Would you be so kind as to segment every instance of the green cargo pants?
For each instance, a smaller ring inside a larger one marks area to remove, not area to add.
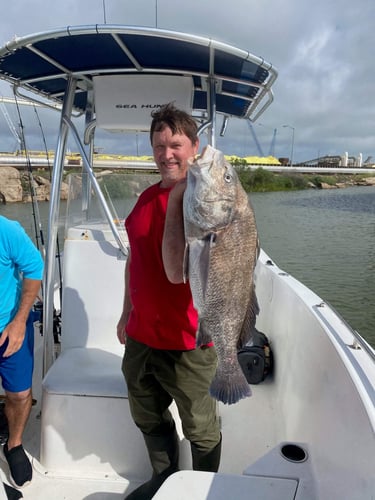
[[[151,348],[128,337],[122,365],[122,369],[127,383],[130,408],[134,420],[136,424],[144,434],[153,435],[161,435],[169,432],[173,425],[172,416],[168,409],[171,402],[175,400],[182,423],[183,432],[187,439],[201,449],[210,450],[218,444],[221,438],[219,422],[216,412],[216,402],[209,394],[209,387],[216,371],[217,357],[214,347],[203,348],[187,351],[160,350]]]

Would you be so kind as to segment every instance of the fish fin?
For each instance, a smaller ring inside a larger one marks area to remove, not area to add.
[[[238,368],[231,376],[227,376],[224,372],[217,371],[215,376],[211,384],[209,391],[212,397],[225,404],[234,404],[243,399],[252,395],[251,389],[239,365]]]
[[[194,291],[193,295],[194,305],[198,311],[198,313],[201,313],[204,307],[204,298],[207,285],[210,256],[210,239],[205,238],[201,239],[192,240],[189,244],[188,256],[189,278],[191,286],[194,284]]]
[[[251,289],[251,296],[242,327],[240,335],[238,340],[237,347],[239,349],[241,348],[250,341],[252,337],[255,330],[256,317],[259,313],[260,310],[256,294],[254,282]]]
[[[187,242],[185,245],[185,246],[183,262],[183,283],[187,284],[186,283],[188,282],[189,270],[189,246]]]
[[[255,263],[257,262],[260,254],[260,250],[261,250],[259,237],[257,237],[256,246],[256,250]]]
[[[209,248],[214,247],[216,243],[217,234],[215,233],[210,233],[207,237],[207,238],[209,242]]]
[[[201,322],[200,322],[196,338],[196,347],[199,347],[203,345],[206,345],[212,342],[212,339],[210,335],[206,333],[204,326],[203,327]]]

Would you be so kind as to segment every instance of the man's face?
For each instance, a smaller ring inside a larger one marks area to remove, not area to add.
[[[189,138],[185,135],[177,134],[172,134],[170,127],[165,127],[162,131],[154,132],[152,139],[152,145],[154,158],[162,178],[161,186],[165,188],[171,187],[186,177],[188,166],[187,160],[197,154],[199,143],[193,144]]]

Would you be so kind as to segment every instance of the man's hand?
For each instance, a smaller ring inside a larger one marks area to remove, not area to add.
[[[121,344],[125,345],[126,341],[126,333],[125,328],[127,323],[127,319],[126,315],[123,314],[120,318],[120,319],[117,325],[117,336]]]
[[[177,203],[182,202],[183,197],[186,187],[187,183],[187,179],[185,178],[176,183],[172,190],[171,190],[168,203]]]
[[[117,325],[117,335],[118,339],[121,344],[125,345],[126,341],[126,333],[125,329],[127,324],[132,306],[129,291],[129,271],[131,256],[130,249],[129,252],[125,267],[124,278],[124,297],[123,308],[122,313]]]
[[[8,357],[17,352],[21,348],[25,335],[26,329],[26,325],[24,322],[14,319],[4,330],[0,338],[0,348],[5,342],[8,338],[8,345],[3,355],[4,357]]]
[[[25,278],[23,280],[22,292],[18,310],[12,321],[6,326],[0,338],[0,348],[8,338],[9,343],[3,355],[5,357],[12,355],[21,348],[25,336],[26,328],[26,322],[32,307],[37,297],[41,284],[41,280],[37,280]]]

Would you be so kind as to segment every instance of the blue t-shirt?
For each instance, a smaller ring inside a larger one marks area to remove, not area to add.
[[[17,312],[22,290],[22,279],[26,278],[40,280],[43,274],[43,261],[40,253],[22,227],[19,223],[0,216],[0,332],[2,332],[7,325],[13,319]]]

